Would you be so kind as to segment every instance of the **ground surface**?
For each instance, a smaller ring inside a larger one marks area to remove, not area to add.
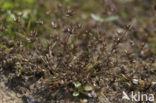
[[[20,97],[23,97],[19,94],[18,94],[11,90],[6,87],[4,80],[3,81],[1,76],[0,89],[0,103],[23,103],[22,98]]]
[[[127,103],[132,101],[122,100],[123,91],[125,91],[129,96],[132,91],[137,92],[156,94],[156,39],[156,4],[155,0],[84,0],[38,0],[0,0],[0,79],[0,103],[33,103],[38,101],[40,103],[106,103]]]

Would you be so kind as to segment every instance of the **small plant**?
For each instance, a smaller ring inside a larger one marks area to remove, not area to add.
[[[117,102],[122,103],[119,97],[122,97],[122,91],[129,92],[134,91],[149,92],[153,92],[155,89],[155,70],[156,66],[155,59],[155,31],[154,16],[152,17],[152,11],[143,9],[144,8],[150,8],[149,6],[152,1],[141,1],[137,0],[136,2],[130,1],[121,1],[102,0],[96,1],[92,0],[88,1],[76,0],[78,1],[70,0],[53,0],[55,1],[47,0],[44,1],[40,0],[0,0],[0,59],[0,71],[1,75],[4,79],[6,86],[15,92],[25,95],[25,93],[31,93],[36,99],[35,100],[45,103],[62,102],[60,101],[67,102],[98,103],[102,103],[106,101],[109,103]],[[135,9],[131,11],[130,7]],[[142,15],[137,17],[133,15]]]

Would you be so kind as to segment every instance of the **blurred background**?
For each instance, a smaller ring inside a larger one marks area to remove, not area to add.
[[[132,35],[135,35],[136,39],[139,39],[144,40],[151,43],[151,46],[155,48],[156,35],[156,31],[155,27],[156,23],[156,1],[154,0],[84,0],[29,0],[0,0],[0,16],[1,14],[0,21],[0,25],[1,29],[7,29],[6,31],[0,34],[1,37],[6,36],[10,36],[8,37],[14,38],[16,34],[26,36],[33,30],[38,29],[39,35],[41,35],[48,38],[49,32],[54,32],[54,30],[52,30],[50,25],[52,21],[58,22],[58,25],[53,25],[58,27],[61,22],[60,29],[55,30],[55,32],[58,31],[64,26],[68,24],[77,23],[85,23],[83,24],[88,25],[95,26],[100,25],[98,29],[102,31],[108,32],[116,31],[116,29],[120,29],[127,25],[132,25],[133,27],[133,32],[136,32]],[[36,20],[41,25],[44,21],[44,26],[40,27],[36,24]],[[18,20],[20,20],[21,24],[16,24],[15,21],[18,22]],[[67,14],[68,16],[72,15],[73,16],[66,18]],[[20,25],[20,27],[17,26]]]

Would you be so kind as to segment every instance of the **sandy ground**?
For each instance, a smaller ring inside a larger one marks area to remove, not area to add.
[[[4,84],[5,83],[0,82],[0,103],[23,103],[21,98],[16,96],[18,95],[12,91],[7,89]]]
[[[15,91],[10,90],[6,87],[5,82],[6,81],[3,76],[4,75],[0,74],[0,103],[23,103],[21,96],[22,97],[21,95],[14,92]]]

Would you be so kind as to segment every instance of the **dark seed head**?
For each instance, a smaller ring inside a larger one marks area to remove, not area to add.
[[[153,8],[154,8],[155,12],[156,10],[156,3]]]
[[[66,16],[73,16],[73,12],[74,13],[71,9],[68,9],[66,13]]]

